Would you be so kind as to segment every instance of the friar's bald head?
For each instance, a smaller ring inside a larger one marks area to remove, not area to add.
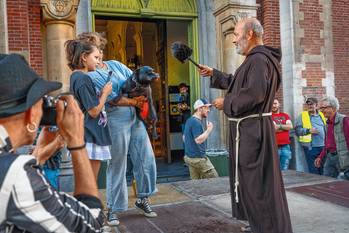
[[[240,21],[243,25],[243,27],[245,31],[245,33],[249,33],[247,32],[252,31],[256,37],[262,39],[264,31],[262,26],[260,22],[255,18],[245,18]]]
[[[237,53],[243,55],[247,55],[249,51],[253,48],[258,45],[263,45],[262,36],[263,38],[263,28],[259,21],[255,18],[247,18],[240,20],[235,26],[233,43],[235,44]]]

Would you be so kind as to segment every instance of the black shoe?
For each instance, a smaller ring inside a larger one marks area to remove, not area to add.
[[[154,218],[152,217],[157,217],[157,216],[156,212],[153,211],[150,206],[148,200],[148,198],[141,198],[143,199],[138,198],[135,203],[135,207],[143,214],[147,217]]]
[[[110,211],[108,211],[107,216],[107,224],[111,226],[118,226],[120,223],[119,219],[116,213],[115,212],[113,213]]]

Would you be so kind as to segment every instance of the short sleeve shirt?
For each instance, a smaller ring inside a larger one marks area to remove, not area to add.
[[[197,144],[194,139],[201,135],[204,131],[203,129],[201,120],[193,116],[192,116],[186,121],[184,131],[184,139],[185,155],[192,158],[197,158],[204,157],[205,155],[206,145],[206,141],[201,144]]]
[[[119,62],[114,60],[109,60],[111,61],[107,61],[103,62],[107,65],[107,69],[97,69],[96,71],[90,72],[88,74],[91,78],[94,84],[97,91],[98,92],[100,92],[108,81],[110,80],[112,83],[112,90],[111,94],[107,97],[107,102],[118,98],[121,94],[121,90],[126,80],[131,76],[133,72],[128,67],[123,64]]]
[[[288,130],[286,131],[276,132],[276,135],[277,145],[286,145],[290,144],[290,139],[289,132]],[[283,125],[287,123],[285,122],[288,120],[290,120],[290,118],[288,114],[281,112],[277,114],[274,114],[273,112],[272,117],[273,121],[278,125],[283,124]]]
[[[91,143],[103,146],[111,145],[111,138],[108,126],[102,123],[101,118],[101,113],[97,118],[92,118],[88,113],[88,111],[99,104],[99,99],[97,94],[93,83],[89,76],[82,72],[78,71],[72,74],[70,80],[70,91],[73,92],[75,97],[79,103],[80,107],[83,112],[85,116],[85,141]]]

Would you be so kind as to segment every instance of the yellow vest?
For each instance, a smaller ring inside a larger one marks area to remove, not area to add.
[[[301,113],[302,119],[302,127],[307,129],[311,129],[312,127],[310,119],[310,116],[308,111],[304,111]],[[308,143],[311,142],[311,133],[308,134],[303,136],[299,136],[299,141],[304,143]],[[319,114],[321,118],[324,123],[324,125],[326,125],[326,121],[324,116],[322,112],[319,112]]]

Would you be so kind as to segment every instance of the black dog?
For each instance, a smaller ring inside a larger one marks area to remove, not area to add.
[[[122,93],[127,93],[129,98],[144,96],[146,97],[149,108],[149,113],[145,120],[143,117],[142,119],[140,110],[137,107],[137,115],[145,124],[147,127],[147,120],[151,121],[152,129],[152,135],[153,139],[157,139],[158,137],[156,130],[156,124],[158,120],[152,97],[151,82],[156,79],[159,78],[159,74],[155,73],[151,67],[147,66],[144,66],[139,68],[133,72],[132,76],[127,79],[122,88]]]

